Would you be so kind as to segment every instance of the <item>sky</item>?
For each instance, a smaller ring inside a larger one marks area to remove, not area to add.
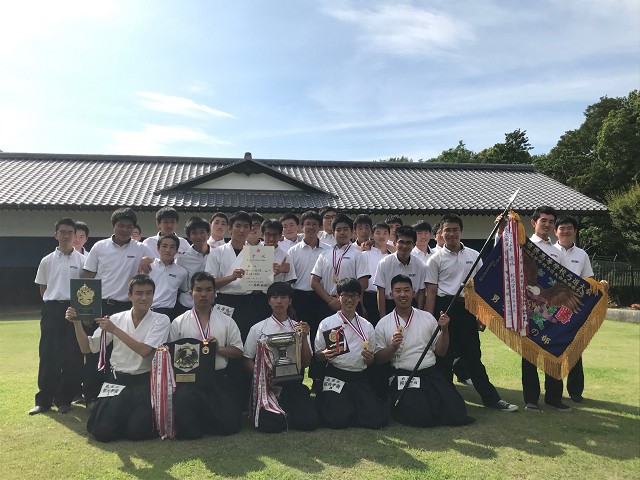
[[[317,0],[231,1],[161,0],[20,0],[0,5],[0,151],[15,152],[156,155],[241,158],[248,151],[257,159],[372,160],[404,155],[414,159],[429,159],[462,141],[475,152],[503,141],[505,132],[525,129],[535,154],[549,152],[564,132],[580,126],[585,108],[603,96],[623,96],[640,87],[640,3],[636,0],[538,0],[533,2],[491,1]]]

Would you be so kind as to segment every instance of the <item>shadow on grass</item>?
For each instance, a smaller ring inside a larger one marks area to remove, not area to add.
[[[489,460],[498,457],[501,449],[510,448],[527,455],[551,458],[559,457],[574,448],[596,456],[620,460],[638,458],[639,407],[587,399],[571,413],[562,413],[547,409],[541,413],[524,412],[504,413],[479,406],[477,393],[469,388],[459,388],[469,407],[469,413],[478,421],[469,427],[424,429],[405,427],[394,422],[380,432],[354,428],[340,431],[320,429],[315,432],[294,432],[272,435],[256,433],[247,420],[240,434],[224,437],[207,437],[196,441],[156,440],[141,442],[120,441],[106,444],[97,442],[88,436],[86,429],[87,414],[82,407],[75,408],[69,415],[51,415],[57,422],[87,438],[88,443],[104,451],[117,454],[121,461],[120,472],[140,478],[172,479],[190,475],[204,468],[211,473],[228,477],[242,477],[268,467],[287,475],[287,467],[303,474],[320,474],[329,466],[345,469],[353,467],[364,460],[393,470],[423,472],[439,468],[420,459],[432,453],[449,454],[453,452],[480,460]],[[513,402],[522,394],[518,391],[501,389],[503,397]]]

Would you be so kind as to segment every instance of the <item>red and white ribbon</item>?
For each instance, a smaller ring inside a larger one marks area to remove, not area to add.
[[[209,321],[207,324],[206,333],[202,327],[202,325],[195,308],[192,308],[192,314],[195,319],[198,329],[199,332],[202,340],[205,341],[209,338],[210,334],[210,330],[211,314],[212,310],[210,308],[209,317]]]
[[[345,324],[349,325],[359,338],[363,340],[363,342],[367,341],[367,338],[361,325],[358,316],[356,312],[354,319],[355,323],[356,321],[355,325],[351,322],[347,320],[347,319],[341,311],[339,311],[338,314],[341,318]]]
[[[526,336],[528,324],[527,319],[527,313],[526,294],[523,261],[523,250],[517,239],[517,221],[514,219],[508,219],[502,238],[503,246],[503,279],[504,317],[505,327],[518,333],[522,336]]]
[[[175,375],[172,367],[170,354],[166,346],[162,346],[156,350],[152,363],[151,378],[150,384],[151,392],[151,401],[154,414],[154,423],[159,432],[160,437],[163,439],[175,437],[175,425],[173,396],[176,386]]]
[[[106,347],[107,349],[106,340],[106,331],[101,329],[100,346],[98,364],[98,371],[102,372],[105,368],[106,362]]]
[[[414,308],[412,307],[410,316],[409,317],[404,326],[402,326],[400,322],[401,318],[397,313],[397,312],[394,308],[394,319],[397,327],[401,327],[401,325],[404,330],[407,330],[409,327],[413,319],[414,313]]]
[[[279,405],[276,395],[271,391],[269,379],[273,366],[273,360],[271,351],[265,341],[259,340],[256,347],[256,354],[254,362],[254,375],[252,393],[252,410],[249,418],[253,417],[255,427],[258,427],[260,411],[263,410],[278,414],[286,414]]]
[[[336,277],[339,276],[340,271],[342,262],[344,257],[352,246],[351,242],[346,248],[342,254],[340,255],[339,260],[337,255],[338,249],[337,244],[335,247],[334,245],[333,256],[333,264],[334,272]]]

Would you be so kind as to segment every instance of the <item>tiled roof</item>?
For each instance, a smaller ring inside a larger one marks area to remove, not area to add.
[[[516,188],[521,188],[513,207],[519,210],[530,210],[542,204],[550,205],[568,213],[599,214],[606,212],[605,206],[538,172],[530,165],[461,165],[430,163],[394,163],[284,160],[244,160],[276,170],[275,176],[282,179],[288,176],[299,191],[208,190],[195,188],[201,177],[205,180],[214,176],[216,171],[243,160],[220,158],[116,156],[55,154],[0,153],[0,208],[61,209],[112,209],[118,206],[130,206],[140,210],[155,210],[161,206],[172,206],[182,211],[243,209],[265,211],[302,211],[331,205],[345,211],[396,212],[402,214],[453,211],[469,214],[489,214],[501,211]]]

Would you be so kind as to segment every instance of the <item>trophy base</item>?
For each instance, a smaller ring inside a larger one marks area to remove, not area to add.
[[[291,364],[274,365],[273,369],[273,373],[272,382],[282,382],[294,380],[298,380],[303,378],[303,374],[298,371],[296,364],[290,363]]]

